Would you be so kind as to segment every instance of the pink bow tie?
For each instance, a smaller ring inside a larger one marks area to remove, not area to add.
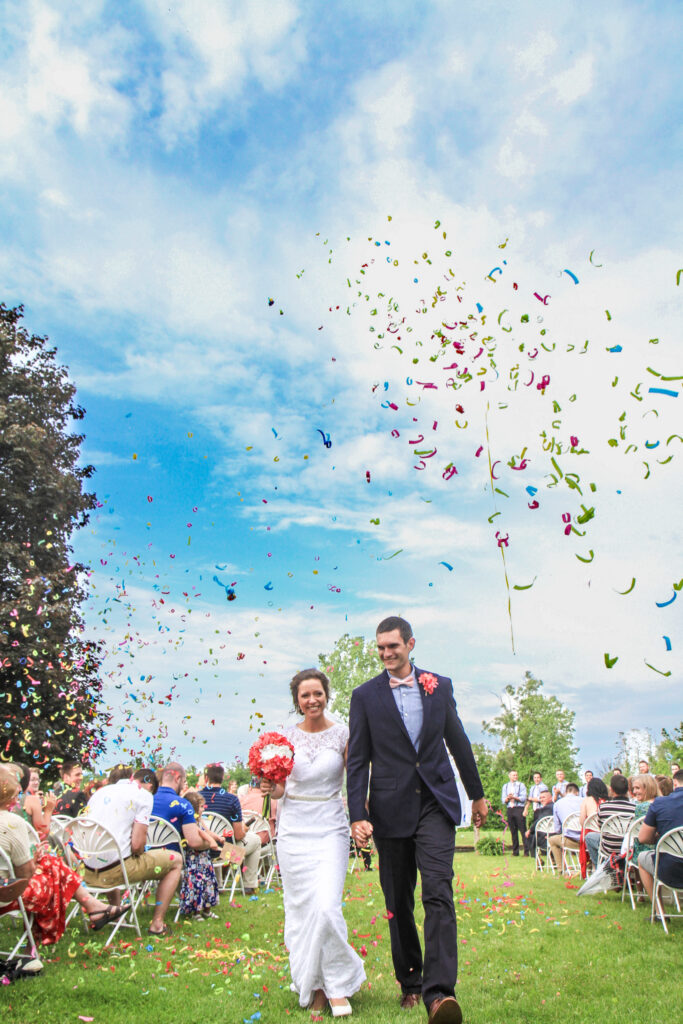
[[[414,683],[414,678],[412,675],[404,679],[398,679],[391,677],[389,678],[389,682],[391,689],[396,688],[403,685],[410,687],[412,687]]]

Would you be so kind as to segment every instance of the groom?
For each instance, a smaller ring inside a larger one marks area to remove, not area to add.
[[[471,746],[458,715],[449,678],[422,671],[411,664],[410,658],[415,642],[409,622],[394,616],[384,619],[377,628],[377,649],[386,671],[353,690],[350,707],[347,777],[348,804],[353,838],[362,847],[373,834],[379,857],[380,879],[387,907],[394,969],[402,990],[401,1007],[411,1009],[423,998],[432,1024],[460,1024],[463,1015],[453,993],[457,974],[457,930],[452,888],[455,826],[460,823],[461,811],[456,783],[446,749],[450,750],[472,805],[472,823],[482,825],[488,811]],[[418,868],[421,873],[425,947],[424,961],[414,917],[414,894]]]

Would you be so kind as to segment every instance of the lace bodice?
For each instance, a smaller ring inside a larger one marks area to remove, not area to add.
[[[295,726],[288,727],[284,732],[295,747],[294,768],[287,782],[286,793],[292,796],[317,796],[328,797],[341,790],[344,770],[344,751],[348,741],[349,731],[346,725],[337,723],[322,732],[308,733]]]

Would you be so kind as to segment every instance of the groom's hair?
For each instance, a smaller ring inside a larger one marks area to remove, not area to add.
[[[404,643],[407,643],[413,635],[411,625],[403,618],[396,616],[389,616],[380,622],[376,631],[376,635],[393,631],[398,630]]]

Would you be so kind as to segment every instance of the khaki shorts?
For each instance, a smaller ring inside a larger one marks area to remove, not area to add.
[[[182,856],[177,852],[165,849],[152,849],[138,856],[132,856],[125,859],[125,865],[129,883],[134,883],[149,880],[158,881],[176,867],[182,867]],[[120,864],[116,864],[102,871],[93,871],[85,867],[84,881],[87,885],[101,889],[108,889],[125,884],[122,870]]]

